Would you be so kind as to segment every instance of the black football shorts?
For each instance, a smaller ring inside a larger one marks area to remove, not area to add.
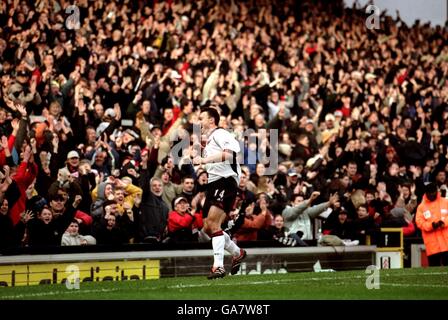
[[[206,197],[203,210],[203,218],[207,218],[210,207],[214,205],[220,208],[227,214],[234,209],[238,186],[235,179],[232,176],[227,178],[222,178],[213,182],[208,184],[206,188]]]

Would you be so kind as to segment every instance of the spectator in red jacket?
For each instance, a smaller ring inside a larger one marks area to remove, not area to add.
[[[173,204],[174,210],[169,213],[168,222],[168,235],[173,242],[194,241],[198,241],[196,232],[192,232],[195,230],[197,231],[199,225],[202,225],[202,218],[201,213],[191,211],[189,201],[184,197],[179,197],[174,200]]]
[[[16,202],[12,205],[10,213],[14,226],[20,221],[20,216],[23,211],[25,211],[26,196],[26,192],[27,188],[31,185],[36,178],[37,174],[37,166],[34,162],[34,158],[31,151],[31,147],[27,145],[24,150],[23,155],[23,160],[17,169],[16,173],[12,178],[15,182],[20,192],[20,196]]]
[[[13,128],[13,132],[12,133],[9,137],[3,136],[1,137],[0,150],[0,167],[2,167],[7,164],[8,164],[8,160],[7,162],[8,157],[11,157],[11,152],[14,146],[18,129],[18,121],[12,121],[11,124]]]

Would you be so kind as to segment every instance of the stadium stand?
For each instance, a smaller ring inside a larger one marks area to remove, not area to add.
[[[365,26],[365,11],[343,7],[342,1],[225,1],[128,1],[78,0],[74,9],[67,1],[52,0],[26,1],[7,0],[0,3],[0,201],[0,249],[7,254],[58,247],[71,222],[77,221],[80,236],[89,235],[98,248],[120,248],[124,245],[139,250],[139,245],[176,246],[168,231],[169,216],[177,213],[172,201],[181,195],[193,210],[181,214],[200,213],[207,176],[202,167],[191,165],[190,156],[201,143],[196,126],[200,109],[206,106],[218,108],[221,114],[220,126],[232,131],[244,147],[239,159],[243,167],[239,205],[224,226],[238,240],[265,240],[272,246],[308,246],[317,244],[316,231],[365,244],[367,235],[374,237],[381,227],[403,228],[405,238],[420,239],[420,232],[415,226],[415,211],[422,198],[424,183],[436,182],[442,197],[447,197],[448,150],[448,52],[446,28],[417,24],[410,26],[399,20],[382,15],[380,29],[368,30]],[[187,226],[197,248],[205,241],[200,220]],[[273,224],[276,215],[284,215],[285,221]],[[259,221],[256,229],[249,229],[250,221]]]

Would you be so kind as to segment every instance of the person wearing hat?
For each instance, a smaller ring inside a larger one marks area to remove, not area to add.
[[[431,150],[437,151],[440,144],[441,144],[442,136],[441,132],[438,130],[436,129],[431,132],[431,137],[430,146],[429,146]]]
[[[15,81],[11,85],[8,90],[8,98],[15,102],[19,102],[27,107],[27,104],[32,102],[35,106],[41,104],[42,100],[39,94],[36,89],[36,82],[33,80],[31,85],[29,84],[30,80],[30,73],[25,70],[21,70],[17,72]]]
[[[448,199],[442,198],[435,183],[431,182],[425,186],[425,192],[421,204],[417,207],[416,220],[417,227],[421,229],[429,265],[432,266],[448,266]]]
[[[324,225],[323,231],[324,235],[333,235],[338,237],[341,239],[355,239],[355,231],[348,217],[348,212],[343,206],[334,210],[330,215],[326,221]]]
[[[327,143],[332,137],[337,135],[339,132],[339,122],[336,122],[336,117],[332,114],[327,114],[325,117],[325,123],[326,129],[322,131],[321,135],[322,139],[322,143]]]
[[[342,111],[340,110],[336,110],[334,113],[335,121],[338,121],[344,116]]]
[[[67,161],[66,159],[67,166],[66,166],[68,170],[70,173],[74,173],[78,171],[80,158],[78,151],[72,150],[67,155]]]
[[[202,227],[202,217],[201,213],[197,212],[193,212],[190,207],[190,203],[188,201],[186,197],[181,196],[176,198],[173,202],[173,206],[174,210],[169,213],[168,220],[168,235],[171,241],[175,243],[180,242],[192,242],[198,240],[197,235],[197,230]]]
[[[291,198],[297,185],[299,184],[302,178],[302,176],[300,173],[299,174],[295,168],[290,168],[287,172],[287,178],[288,182],[287,193],[288,198]]]

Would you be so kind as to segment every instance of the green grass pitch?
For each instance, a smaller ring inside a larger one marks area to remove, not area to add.
[[[190,277],[164,278],[156,280],[112,282],[95,282],[81,283],[79,289],[68,290],[65,285],[40,285],[36,286],[0,288],[0,299],[61,299],[78,300],[109,299],[177,300],[222,300],[226,299],[241,300],[264,300],[341,299],[346,300],[369,299],[380,300],[403,299],[429,299],[433,300],[448,299],[448,268],[438,268],[379,270],[379,289],[367,289],[366,282],[369,275],[364,271],[325,272],[315,273],[311,272],[301,273],[258,275],[228,276],[222,279],[208,280],[204,277]]]

